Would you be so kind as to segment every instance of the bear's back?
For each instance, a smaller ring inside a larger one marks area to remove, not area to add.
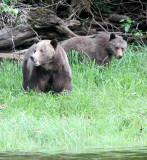
[[[61,45],[64,49],[66,51],[72,50],[73,49],[77,51],[84,51],[89,50],[89,44],[91,47],[92,43],[91,39],[87,37],[77,36],[78,37],[74,37],[64,41],[64,42],[61,43]]]

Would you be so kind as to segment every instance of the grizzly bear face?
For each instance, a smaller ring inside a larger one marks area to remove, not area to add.
[[[122,58],[124,50],[125,51],[127,47],[127,42],[120,36],[118,36],[112,33],[110,36],[109,43],[107,45],[107,49],[110,54],[114,56],[118,59]]]
[[[41,66],[45,68],[46,69],[50,69],[45,67],[50,66],[52,65],[48,65],[52,63],[54,55],[55,55],[55,50],[57,46],[57,40],[51,40],[53,41],[47,40],[43,40],[45,41],[40,41],[36,46],[35,52],[30,56],[31,61],[33,62],[34,66]]]

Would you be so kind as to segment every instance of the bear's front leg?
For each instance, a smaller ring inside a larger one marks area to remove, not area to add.
[[[53,85],[53,91],[59,93],[63,91],[64,89],[67,90],[72,90],[71,81],[71,77],[70,77],[68,72],[62,71],[58,71],[60,72],[55,72],[53,75],[53,82],[52,87]]]

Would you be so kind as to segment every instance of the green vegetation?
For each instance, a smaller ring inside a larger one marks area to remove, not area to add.
[[[120,26],[124,27],[125,32],[127,32],[127,34],[130,30],[133,23],[134,25],[135,21],[132,21],[130,17],[126,17],[126,19],[121,19],[120,22],[122,22],[122,25]],[[131,30],[131,32],[133,36],[133,37],[138,36],[143,36],[142,30],[139,30],[137,26],[136,28]]]
[[[14,2],[9,0],[2,0],[2,3],[0,3],[1,8],[0,9],[3,12],[7,12],[10,13],[10,15],[17,17],[19,10],[15,8],[15,9],[13,7],[10,6],[8,6],[13,4],[16,4],[17,3],[17,1],[14,1]],[[9,5],[8,4],[9,4]]]
[[[115,57],[108,67],[96,66],[93,61],[88,64],[82,63],[75,59],[71,65],[73,76],[73,91],[68,93],[64,93],[60,95],[52,95],[52,93],[47,93],[25,92],[22,87],[22,70],[16,63],[5,60],[0,63],[0,151],[50,151],[54,149],[64,149],[66,150],[74,148],[75,149],[89,147],[128,146],[140,146],[147,145],[147,109],[146,105],[147,81],[146,61],[147,45],[135,47],[135,46],[129,46],[126,53],[121,60],[116,60]]]

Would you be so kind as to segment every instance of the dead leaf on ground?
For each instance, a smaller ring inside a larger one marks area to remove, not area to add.
[[[0,104],[0,108],[4,108],[8,107],[8,104]]]

